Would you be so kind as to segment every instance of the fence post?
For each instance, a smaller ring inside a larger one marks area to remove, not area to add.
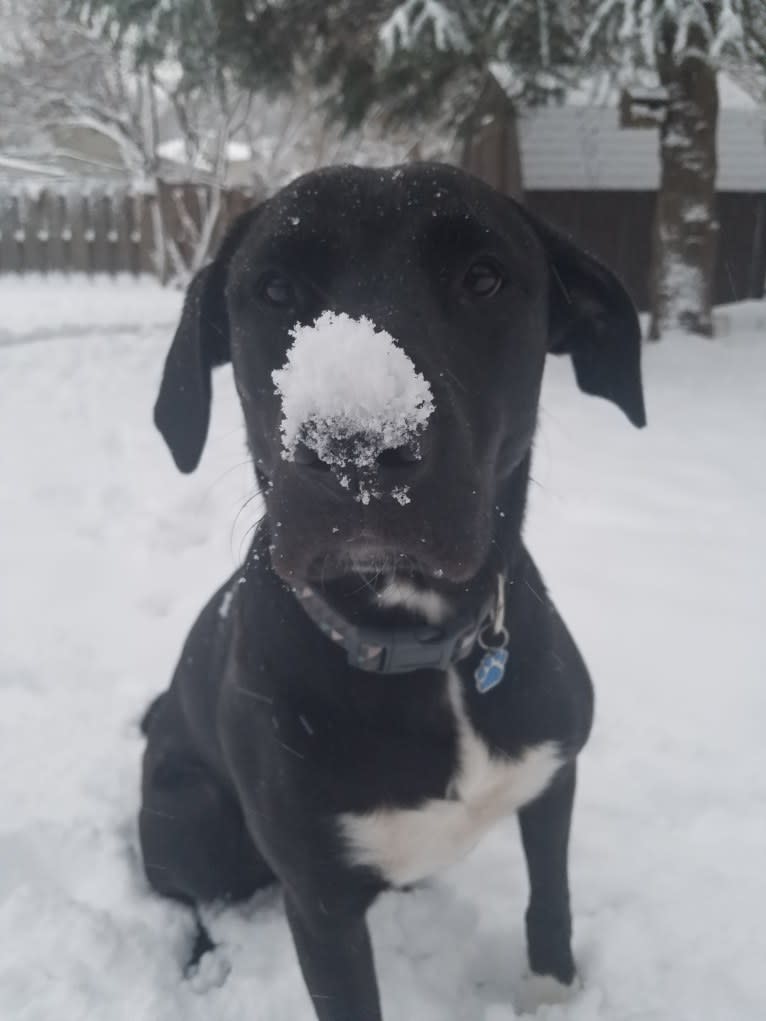
[[[753,233],[749,278],[747,292],[747,297],[759,299],[766,295],[766,192],[756,200],[755,219]]]

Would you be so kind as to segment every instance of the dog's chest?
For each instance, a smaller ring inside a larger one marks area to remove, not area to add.
[[[459,679],[453,671],[448,678],[448,696],[455,719],[458,741],[458,765],[444,799],[430,799],[419,807],[401,809],[386,807],[363,814],[344,813],[339,820],[350,863],[376,868],[390,884],[398,886],[415,882],[458,860],[470,851],[493,824],[535,798],[546,788],[562,761],[555,741],[527,747],[520,756],[513,759],[490,755],[488,747],[472,727],[464,708]]]

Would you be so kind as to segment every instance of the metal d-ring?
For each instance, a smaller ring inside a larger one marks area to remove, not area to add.
[[[498,629],[492,628],[492,634],[497,635],[500,639],[497,643],[489,644],[484,637],[489,628],[486,628],[478,635],[478,644],[480,648],[489,651],[495,651],[507,648],[509,640],[509,634],[504,625]]]
[[[508,631],[504,625],[505,613],[505,578],[503,574],[499,573],[496,580],[497,588],[497,595],[494,619],[491,624],[487,624],[478,635],[478,645],[486,651],[495,651],[507,648],[509,637]],[[484,636],[491,629],[491,633],[499,637],[500,642],[489,644]]]

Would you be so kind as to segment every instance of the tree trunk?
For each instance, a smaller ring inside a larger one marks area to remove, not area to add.
[[[666,45],[664,53],[657,56],[660,79],[667,92],[667,112],[660,130],[661,183],[657,199],[653,238],[650,339],[658,339],[668,329],[675,328],[705,336],[713,335],[712,307],[716,236],[718,227],[715,217],[716,149],[716,131],[718,115],[718,95],[715,69],[705,56],[703,40],[695,41],[690,31],[689,45],[681,56],[674,55],[672,45]]]
[[[169,284],[175,272],[172,262],[171,246],[173,242],[168,221],[168,209],[169,205],[168,186],[159,177],[155,178],[151,204],[153,235],[153,250],[152,257],[155,268],[155,272],[160,283],[164,287]]]

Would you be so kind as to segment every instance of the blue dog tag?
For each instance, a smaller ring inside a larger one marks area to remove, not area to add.
[[[488,692],[503,680],[508,659],[508,650],[504,648],[486,650],[474,673],[477,691],[482,694]]]

